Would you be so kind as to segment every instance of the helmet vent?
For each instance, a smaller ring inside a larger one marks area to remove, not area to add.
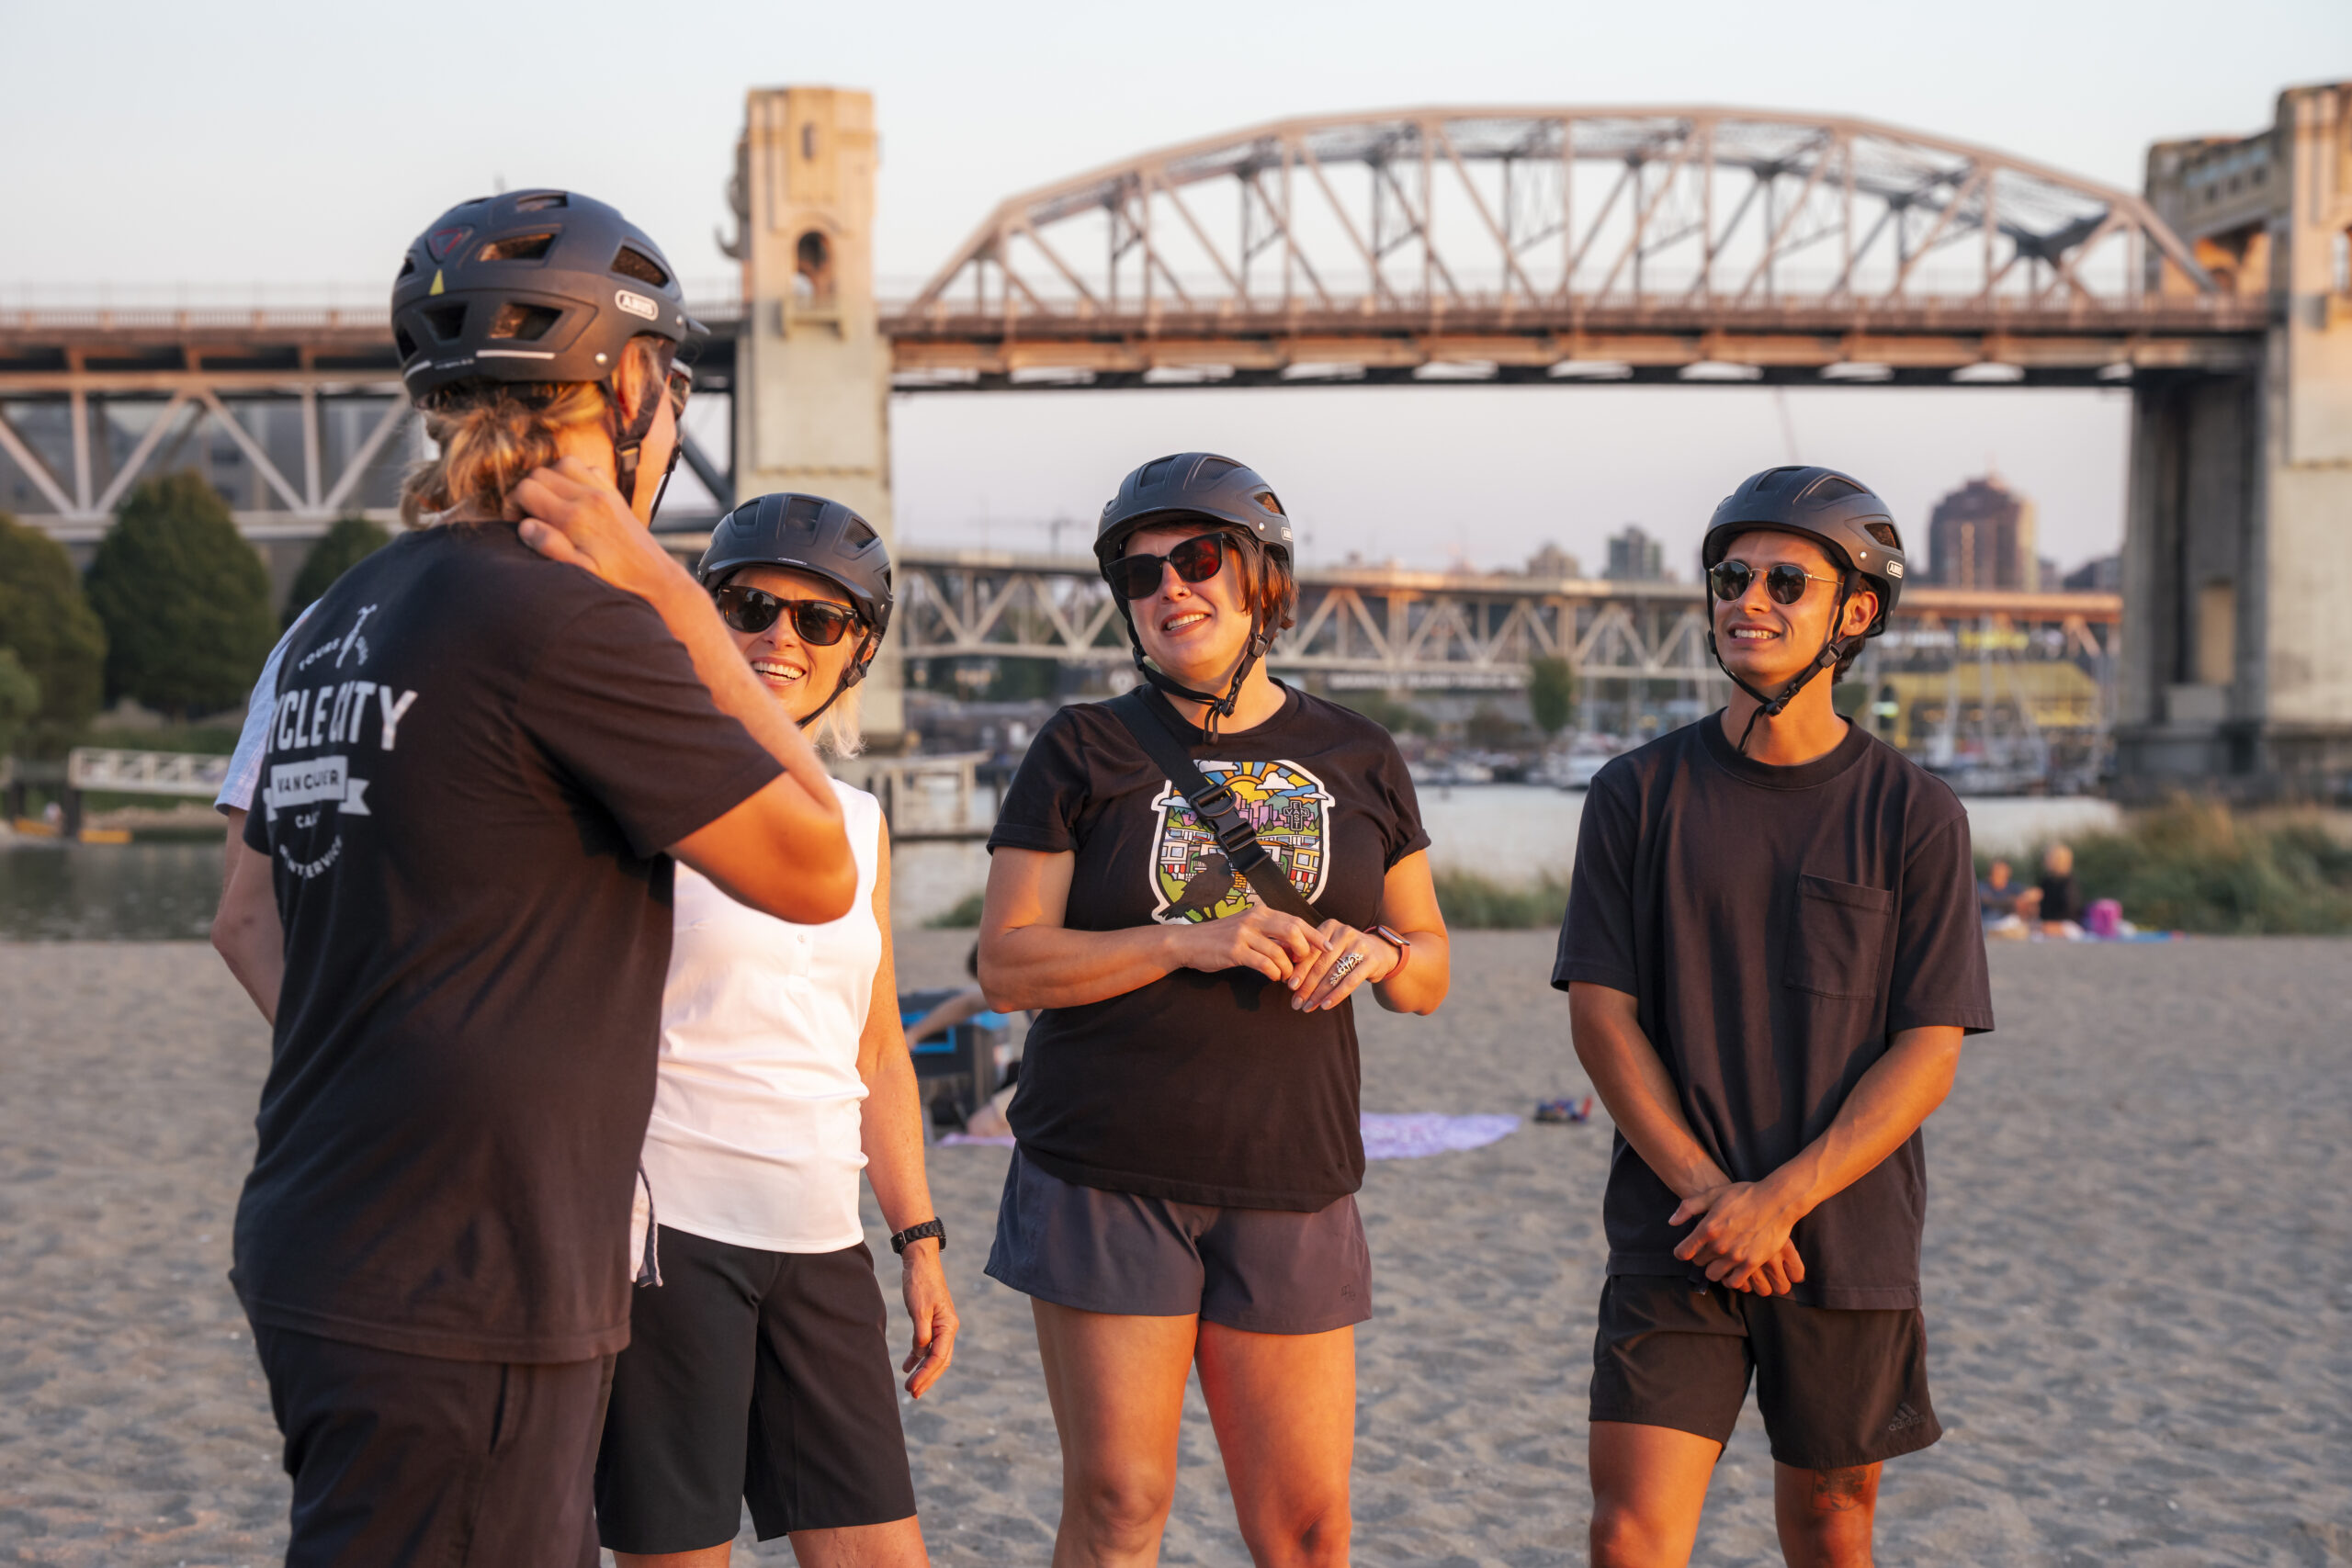
[[[560,318],[561,311],[549,307],[509,301],[502,305],[495,315],[488,334],[491,339],[538,342]]]
[[[1170,457],[1147,464],[1141,472],[1138,482],[1140,488],[1148,488],[1157,484],[1166,478],[1177,460],[1176,457]]]
[[[1197,482],[1204,484],[1212,483],[1240,466],[1224,458],[1211,457],[1204,460],[1194,477]]]
[[[401,359],[403,363],[415,356],[417,350],[417,345],[406,329],[395,326],[396,347]]]
[[[422,313],[436,337],[444,342],[455,342],[463,336],[467,307],[461,304],[434,308]]]
[[[477,259],[482,262],[495,262],[541,259],[548,254],[556,237],[553,231],[511,237],[488,243],[480,251]]]
[[[636,247],[624,244],[612,261],[610,271],[658,288],[666,289],[671,284],[670,275],[665,269]]]
[[[1265,512],[1279,517],[1285,515],[1272,491],[1261,491],[1252,498]]]
[[[1900,535],[1893,524],[1885,522],[1871,522],[1862,525],[1866,531],[1881,545],[1890,550],[1899,551],[1903,549]]]
[[[1865,493],[1863,487],[1835,474],[1829,474],[1821,478],[1808,492],[1808,498],[1826,502],[1842,500],[1851,496]]]
[[[401,278],[405,278],[415,273],[417,269],[413,254],[404,257],[402,265],[396,277],[396,281]]]
[[[844,529],[844,540],[851,547],[861,550],[876,541],[878,536],[874,529],[861,520],[853,519]]]
[[[563,192],[543,192],[524,197],[517,201],[514,210],[520,214],[568,207],[568,194]]]
[[[823,511],[824,502],[815,496],[795,495],[787,502],[783,521],[786,528],[803,528],[814,532]]]

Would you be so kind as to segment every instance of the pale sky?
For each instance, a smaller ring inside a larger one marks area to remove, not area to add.
[[[0,0],[7,73],[0,99],[0,303],[181,285],[250,293],[380,287],[411,236],[446,207],[496,184],[572,186],[616,204],[655,235],[690,280],[728,275],[713,240],[747,86],[816,82],[873,90],[883,143],[877,265],[886,281],[918,281],[1005,195],[1162,144],[1285,115],[1436,103],[1724,103],[1857,115],[1999,148],[2133,189],[2150,141],[2264,127],[2283,85],[2352,76],[2352,5],[2343,0],[2239,0],[2234,5],[1988,0],[1961,7],[1876,3],[1418,4],[1198,0],[1153,7],[901,0],[896,6],[481,1],[439,7],[262,3],[64,5]],[[1638,520],[1686,557],[1709,508],[1742,474],[1791,455],[1855,469],[1917,525],[1937,496],[1991,464],[2040,505],[2044,552],[2069,565],[2112,547],[2120,531],[2127,396],[2094,391],[1819,389],[1774,396],[1758,389],[1510,388],[947,395],[896,400],[892,427],[900,534],[924,541],[1043,547],[1050,516],[1091,517],[1126,468],[1166,450],[1217,446],[1265,470],[1314,539],[1310,552],[1507,563],[1552,537],[1595,563],[1608,531]]]

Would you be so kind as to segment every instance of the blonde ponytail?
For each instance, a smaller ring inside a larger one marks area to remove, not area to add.
[[[462,509],[478,517],[508,516],[511,493],[534,469],[553,465],[560,452],[560,438],[566,433],[605,426],[607,403],[598,383],[548,384],[469,381],[429,396],[419,407],[437,454],[413,468],[402,482],[400,508],[402,523],[411,527],[424,526],[428,515]],[[643,335],[630,340],[614,382],[631,407],[659,383],[662,339]]]

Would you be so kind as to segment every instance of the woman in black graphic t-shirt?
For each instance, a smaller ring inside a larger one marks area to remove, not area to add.
[[[1447,953],[1412,787],[1387,733],[1361,716],[1271,680],[1262,655],[1295,605],[1286,517],[1261,478],[1230,459],[1193,452],[1144,465],[1105,510],[1096,546],[1160,716],[1238,809],[1320,923],[1271,908],[1109,704],[1067,706],[1043,728],[1013,783],[996,828],[979,959],[981,982],[998,1008],[1039,1009],[1009,1118],[1018,1137],[987,1272],[1031,1296],[1066,1472],[1059,1557],[1091,1561],[1154,1547],[1170,1505],[1183,1386],[1196,1360],[1246,1540],[1259,1555],[1345,1561],[1354,1399],[1353,1325],[1369,1316],[1369,1260],[1353,1195],[1362,1179],[1358,1057],[1350,998],[1363,986],[1390,1010],[1430,1013],[1447,991]]]

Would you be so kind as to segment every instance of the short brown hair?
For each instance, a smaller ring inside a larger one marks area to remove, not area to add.
[[[1239,544],[1235,553],[1241,566],[1245,606],[1265,618],[1271,633],[1294,627],[1300,590],[1288,558],[1272,549],[1252,536],[1237,528],[1216,529]]]
[[[557,460],[559,434],[605,421],[608,405],[598,383],[514,383],[480,380],[459,383],[432,394],[420,404],[427,434],[438,447],[437,455],[413,467],[402,480],[400,508],[403,524],[421,526],[426,515],[462,507],[491,516],[505,516],[513,491],[534,470]],[[612,383],[630,408],[639,407],[643,397],[662,395],[663,339],[639,334],[625,349]]]

